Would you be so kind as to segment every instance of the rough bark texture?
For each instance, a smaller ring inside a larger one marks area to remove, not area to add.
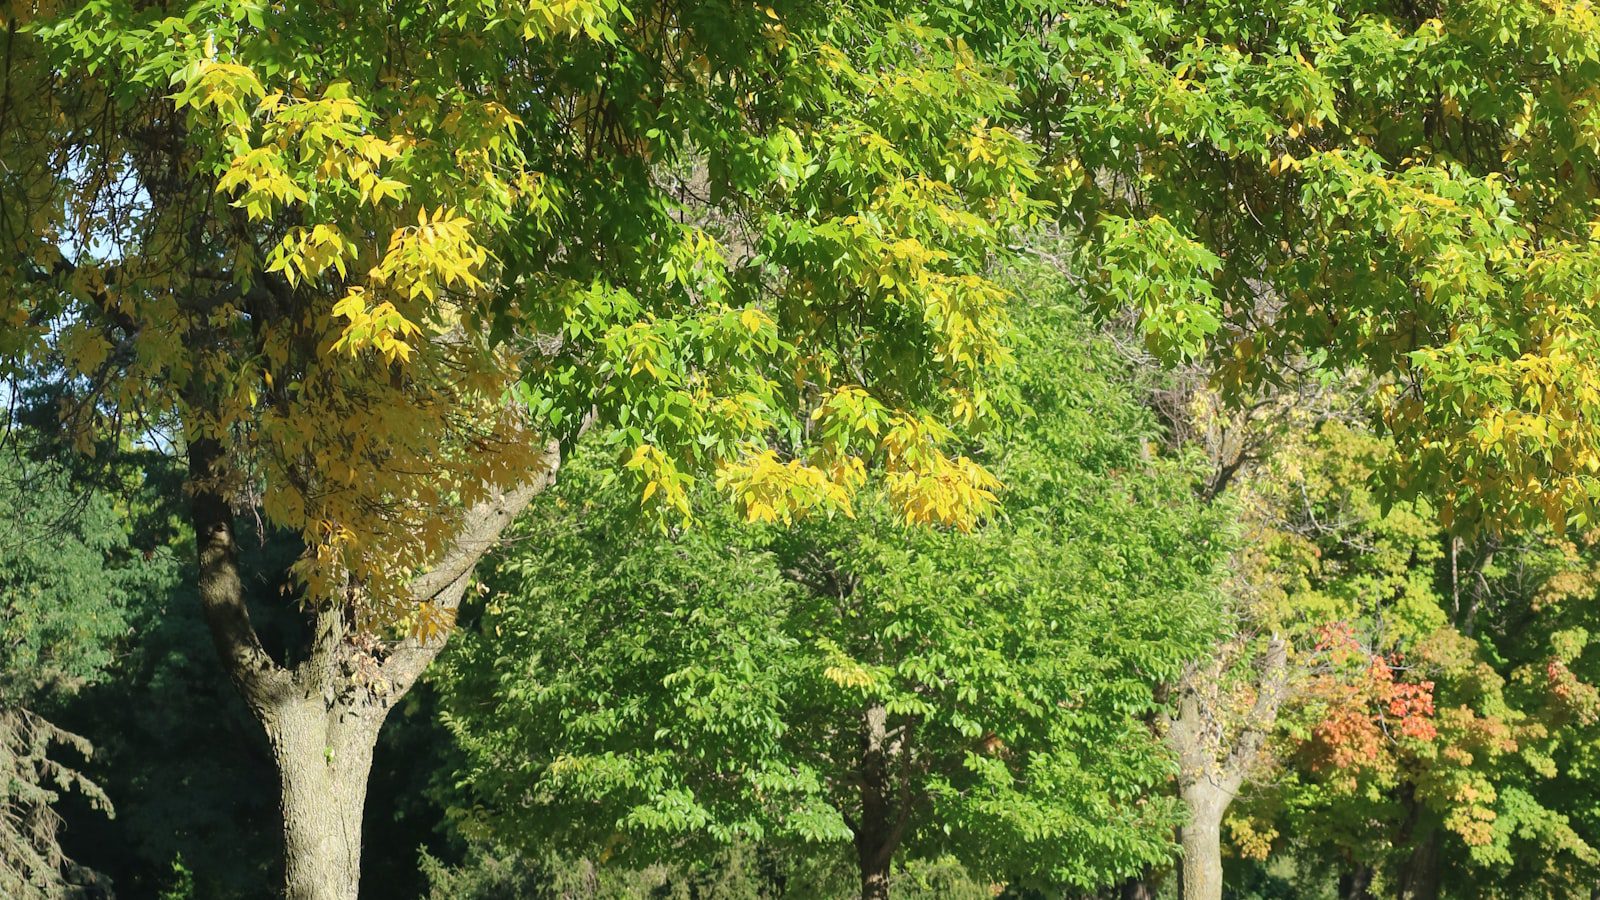
[[[1183,682],[1176,716],[1168,723],[1167,737],[1180,762],[1179,789],[1190,819],[1179,831],[1183,857],[1179,872],[1179,889],[1182,900],[1221,900],[1223,884],[1221,856],[1221,826],[1223,817],[1255,761],[1261,747],[1274,726],[1287,686],[1287,645],[1281,638],[1273,637],[1261,659],[1255,700],[1242,722],[1226,723],[1219,720],[1223,659],[1207,670],[1190,672]]]
[[[894,765],[905,749],[906,731],[892,736],[887,727],[887,711],[881,703],[867,707],[863,719],[862,744],[858,775],[859,784],[860,820],[853,825],[863,900],[885,900],[889,897],[892,859],[901,841],[910,816],[909,799],[902,790],[896,802]]]
[[[265,724],[281,779],[281,803],[285,840],[285,893],[298,900],[356,900],[359,887],[362,818],[367,782],[381,716],[328,708],[320,697],[292,698],[270,715]]]
[[[238,548],[233,512],[223,486],[222,449],[214,439],[195,440],[189,447],[190,516],[196,542],[198,566],[197,586],[202,612],[223,667],[259,721],[274,699],[288,687],[289,672],[275,663],[262,646],[250,620],[238,564]]]
[[[1205,777],[1183,786],[1182,797],[1191,817],[1181,830],[1182,859],[1180,873],[1181,894],[1184,900],[1221,900],[1223,884],[1221,849],[1221,827],[1223,816],[1237,786],[1217,783]]]
[[[285,895],[291,900],[357,900],[359,885],[362,817],[374,746],[386,716],[443,648],[443,638],[427,644],[413,637],[385,650],[350,630],[348,611],[336,605],[319,610],[312,645],[303,661],[291,667],[280,664],[265,651],[250,620],[239,570],[234,515],[220,477],[224,451],[214,440],[196,440],[189,447],[190,516],[197,542],[199,592],[203,614],[224,667],[269,738],[280,778],[285,850]],[[495,545],[506,526],[553,478],[560,450],[553,444],[546,449],[543,467],[521,486],[495,494],[462,514],[456,540],[441,561],[410,584],[411,598],[451,612],[460,604],[478,561]]]

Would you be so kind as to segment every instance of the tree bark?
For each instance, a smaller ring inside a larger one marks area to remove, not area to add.
[[[1374,870],[1370,865],[1362,864],[1355,864],[1352,868],[1340,874],[1338,885],[1338,895],[1341,900],[1374,900],[1371,891],[1371,885],[1374,875]]]
[[[897,737],[891,737],[887,727],[887,711],[880,702],[867,707],[863,717],[862,748],[858,769],[860,817],[853,830],[860,878],[862,900],[885,900],[889,897],[892,860],[904,834],[910,814],[909,800],[902,789],[898,804],[893,795],[893,764],[904,751],[909,732],[903,729]]]
[[[890,868],[888,864],[880,862],[867,856],[860,857],[861,896],[862,900],[888,900],[890,895],[889,884]]]
[[[1120,900],[1156,900],[1156,888],[1151,876],[1147,874],[1146,876],[1125,881],[1116,889],[1116,897]]]
[[[285,859],[284,889],[287,900],[358,900],[362,820],[374,746],[384,719],[445,645],[443,637],[428,643],[414,637],[377,653],[350,632],[347,610],[336,604],[319,609],[311,648],[305,660],[289,668],[268,655],[251,623],[239,569],[234,517],[223,483],[224,449],[213,439],[197,439],[189,447],[190,516],[196,539],[201,608],[224,668],[269,738],[280,779]],[[553,480],[560,449],[553,443],[546,448],[543,468],[514,489],[493,492],[486,500],[462,512],[456,538],[442,561],[410,583],[411,600],[451,612],[460,605],[478,561],[493,547],[517,513]]]
[[[1220,659],[1215,671],[1191,672],[1184,680],[1176,717],[1168,722],[1167,737],[1179,760],[1179,791],[1191,818],[1179,831],[1183,859],[1179,868],[1179,892],[1182,900],[1222,900],[1221,824],[1224,816],[1275,723],[1287,686],[1287,643],[1274,635],[1261,659],[1255,701],[1238,728],[1226,728],[1219,720],[1217,684],[1222,675]],[[1225,746],[1225,733],[1236,732],[1231,748]]]
[[[886,900],[889,896],[889,880],[893,849],[888,844],[889,823],[887,762],[884,741],[886,730],[886,709],[880,704],[873,704],[865,713],[863,727],[859,793],[861,818],[855,834],[862,900]]]
[[[289,701],[270,714],[264,723],[280,775],[285,848],[285,894],[296,900],[358,900],[361,847],[361,833],[367,781],[381,717],[365,717],[352,710],[328,710],[319,696]]]
[[[1185,786],[1181,795],[1190,815],[1189,821],[1180,829],[1182,852],[1180,875],[1180,889],[1183,900],[1221,900],[1223,881],[1221,849],[1221,827],[1223,816],[1232,798],[1232,793],[1226,786],[1207,779],[1199,779]]]
[[[223,451],[216,439],[194,439],[188,449],[188,488],[190,492],[190,523],[195,534],[198,567],[197,587],[203,615],[222,666],[258,720],[288,686],[289,673],[272,659],[262,646],[250,618],[238,564],[238,549],[233,512],[223,485]]]
[[[1440,885],[1440,836],[1438,828],[1428,823],[1421,838],[1416,843],[1400,872],[1397,896],[1403,900],[1438,900]]]

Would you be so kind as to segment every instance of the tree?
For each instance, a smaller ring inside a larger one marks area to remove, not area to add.
[[[23,2],[4,7],[0,93],[0,283],[5,284],[0,366],[8,377],[63,385],[65,424],[89,444],[108,429],[165,437],[184,458],[201,607],[226,670],[270,740],[280,776],[290,897],[355,897],[365,784],[375,736],[388,712],[438,652],[475,563],[556,469],[562,447],[587,425],[608,436],[628,476],[664,515],[683,513],[693,478],[708,471],[756,517],[845,502],[870,457],[883,459],[895,503],[915,518],[969,524],[990,499],[991,476],[950,453],[945,425],[978,419],[992,406],[980,376],[1003,357],[1000,293],[984,275],[989,259],[1032,214],[1030,153],[993,121],[1010,95],[960,42],[876,3],[842,5],[425,0],[387,5],[229,0]],[[307,549],[292,572],[314,639],[275,658],[256,635],[242,589],[236,516],[245,511],[299,536]]]
[[[193,537],[182,525],[182,500],[164,492],[156,496],[178,517],[178,527],[149,551],[176,572],[165,589],[144,591],[128,598],[127,632],[118,639],[116,657],[100,680],[63,703],[58,722],[95,740],[96,756],[84,769],[115,802],[115,820],[86,815],[79,804],[65,811],[65,843],[81,862],[106,875],[118,896],[158,896],[181,879],[196,897],[236,900],[258,897],[282,870],[281,841],[270,825],[278,814],[279,788],[269,744],[258,723],[238,699],[199,615],[191,560]],[[262,539],[247,522],[240,527],[240,563],[254,626],[269,653],[303,645],[305,624],[297,609],[281,601],[286,569],[302,549],[296,536],[280,533]],[[365,825],[369,836],[373,820],[387,814],[392,801],[374,784],[373,795],[385,798]],[[380,761],[395,731],[393,715],[376,748]],[[377,849],[363,854],[363,866],[396,860]],[[181,460],[159,459],[160,468],[181,478]],[[409,847],[397,858],[408,862],[414,851]],[[183,875],[173,868],[181,860]]]
[[[1397,450],[1391,486],[1429,493],[1443,515],[1469,529],[1493,523],[1587,524],[1596,490],[1592,316],[1596,245],[1589,235],[1596,160],[1583,96],[1600,78],[1600,23],[1574,8],[1532,2],[1446,4],[1301,2],[1195,5],[1147,0],[1116,6],[1040,0],[1031,9],[1042,34],[1005,50],[1018,63],[1022,115],[1071,190],[1067,216],[1083,229],[1082,267],[1108,305],[1136,309],[1152,346],[1167,357],[1204,354],[1224,386],[1252,388],[1285,360],[1318,369],[1366,368],[1383,383],[1375,402]]]
[[[1361,368],[1378,383],[1370,408],[1392,438],[1392,460],[1378,472],[1390,495],[1424,496],[1461,538],[1531,526],[1589,528],[1600,491],[1595,296],[1597,245],[1591,228],[1597,158],[1587,97],[1600,78],[1600,24],[1584,6],[1532,2],[1427,4],[1302,1],[1194,4],[1153,0],[1108,4],[1041,1],[986,5],[989,20],[1027,22],[1024,37],[1002,29],[992,45],[1019,73],[1019,116],[1042,152],[1041,168],[1062,191],[1065,222],[1080,236],[1073,264],[1108,310],[1135,310],[1149,346],[1165,359],[1200,359],[1225,395],[1237,401],[1291,372],[1333,374]],[[1211,871],[1194,897],[1217,898],[1221,872]]]
[[[1326,425],[1299,442],[1296,452],[1269,467],[1278,519],[1263,541],[1292,585],[1287,604],[1318,629],[1323,653],[1308,656],[1274,753],[1279,772],[1250,796],[1234,830],[1248,854],[1264,858],[1280,829],[1292,845],[1347,873],[1348,898],[1386,889],[1407,899],[1450,895],[1559,896],[1571,891],[1594,865],[1593,831],[1564,799],[1589,794],[1563,746],[1583,742],[1585,680],[1564,674],[1564,659],[1581,660],[1587,648],[1571,629],[1576,597],[1593,596],[1594,586],[1576,545],[1535,533],[1492,551],[1471,548],[1442,530],[1427,503],[1398,503],[1385,510],[1371,488],[1371,472],[1390,455],[1379,438],[1346,426]]]
[[[1199,451],[1205,461],[1196,484],[1197,493],[1205,502],[1227,502],[1241,514],[1244,535],[1230,562],[1231,575],[1222,590],[1225,628],[1210,653],[1186,666],[1170,688],[1178,699],[1169,715],[1159,723],[1178,762],[1176,788],[1189,813],[1178,834],[1183,853],[1177,879],[1182,896],[1204,896],[1222,889],[1222,828],[1229,807],[1253,773],[1261,766],[1263,750],[1278,725],[1279,712],[1295,685],[1291,654],[1293,610],[1285,603],[1279,581],[1260,549],[1260,518],[1277,510],[1261,502],[1253,488],[1259,465],[1281,452],[1293,456],[1281,446],[1309,421],[1327,415],[1325,391],[1303,382],[1262,388],[1246,402],[1225,403],[1208,385],[1203,368],[1190,366],[1157,378],[1147,401],[1161,413],[1169,442],[1177,450]]]
[[[0,892],[22,900],[60,897],[70,884],[86,884],[95,875],[73,864],[61,847],[59,802],[67,791],[79,793],[104,814],[112,814],[110,799],[62,749],[87,759],[95,750],[87,739],[52,722],[64,701],[103,678],[117,643],[128,626],[130,599],[142,591],[159,590],[173,573],[167,560],[149,558],[131,546],[126,517],[111,493],[75,490],[68,468],[47,454],[48,442],[9,417],[0,423],[0,573]]]
[[[953,854],[975,878],[1025,885],[1092,887],[1167,859],[1175,807],[1150,791],[1171,775],[1169,757],[1145,720],[1160,708],[1155,689],[1211,639],[1213,575],[1226,548],[1220,510],[1208,513],[1189,495],[1182,465],[1142,457],[1153,427],[1101,344],[1085,345],[1071,306],[1037,300],[1019,343],[1018,390],[1027,418],[990,445],[1008,487],[997,522],[976,532],[908,530],[881,498],[860,497],[853,512],[762,531],[712,516],[666,542],[626,539],[636,503],[587,463],[569,469],[488,577],[486,611],[442,668],[449,719],[469,757],[466,828],[532,849],[550,845],[627,861],[751,840],[792,856],[853,850],[863,898],[889,895],[893,861]]]

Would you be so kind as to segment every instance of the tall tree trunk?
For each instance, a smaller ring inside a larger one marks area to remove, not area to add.
[[[285,840],[285,884],[287,896],[309,900],[356,900],[359,886],[362,817],[373,750],[382,720],[353,711],[329,710],[320,697],[293,699],[272,712],[265,723],[281,779],[281,803]]]
[[[412,637],[386,649],[373,649],[349,629],[349,611],[335,604],[319,610],[312,645],[305,659],[292,667],[280,664],[265,651],[251,622],[239,570],[234,518],[225,488],[223,447],[212,439],[196,439],[189,446],[190,518],[196,537],[200,602],[213,642],[227,672],[269,738],[280,779],[284,837],[285,893],[288,900],[356,900],[359,887],[362,817],[374,746],[386,714],[408,691],[443,647],[443,638],[427,643]],[[560,449],[552,443],[546,450],[543,469],[512,490],[498,491],[460,515],[456,540],[440,562],[410,582],[410,600],[453,613],[470,583],[474,568],[518,512],[553,480]]]
[[[862,900],[887,900],[890,894],[890,878],[893,857],[903,837],[910,816],[910,799],[905,790],[906,781],[902,772],[898,803],[896,797],[894,763],[903,762],[909,738],[909,723],[892,736],[887,727],[887,711],[882,703],[872,703],[864,713],[860,756],[858,770],[859,821],[854,824],[854,836],[860,879]]]
[[[1232,798],[1232,792],[1227,785],[1218,784],[1202,777],[1183,787],[1182,796],[1191,818],[1180,830],[1182,853],[1180,876],[1181,895],[1184,900],[1221,900],[1223,885],[1221,846],[1221,827],[1224,814]]]
[[[867,709],[864,717],[859,777],[860,820],[855,835],[862,900],[887,900],[893,851],[889,838],[890,827],[888,793],[888,763],[885,746],[886,710],[882,704],[874,704]]]
[[[1220,900],[1222,895],[1221,824],[1227,810],[1275,723],[1287,686],[1287,643],[1274,635],[1261,658],[1254,702],[1242,722],[1224,722],[1220,686],[1227,654],[1222,654],[1211,668],[1189,672],[1183,680],[1176,716],[1168,721],[1167,740],[1179,759],[1179,791],[1189,813],[1189,821],[1179,830],[1183,857],[1179,870],[1179,892],[1182,900]],[[1231,746],[1226,746],[1228,733],[1233,735]]]

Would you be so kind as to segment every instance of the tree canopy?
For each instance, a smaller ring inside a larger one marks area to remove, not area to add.
[[[612,444],[616,463],[665,522],[689,512],[688,491],[707,475],[752,518],[778,520],[811,508],[846,508],[872,468],[904,518],[969,527],[993,501],[994,477],[954,448],[950,424],[972,424],[995,408],[984,374],[1005,363],[1003,297],[989,273],[1039,211],[1030,147],[998,121],[1014,95],[993,66],[923,13],[871,1],[841,6],[447,0],[391,5],[211,0],[158,3],[9,3],[6,7],[0,185],[1,372],[20,383],[53,385],[84,451],[115,436],[169,442],[183,457],[202,608],[227,671],[271,739],[282,777],[291,894],[354,896],[357,874],[350,863],[377,729],[441,647],[476,560],[555,471],[563,448],[588,427]],[[303,607],[315,616],[310,649],[273,656],[253,626],[240,567],[237,512],[247,511],[305,546],[293,569]]]
[[[1018,74],[1020,113],[1045,156],[1040,166],[1066,187],[1066,218],[1081,229],[1080,266],[1109,308],[1135,308],[1152,347],[1168,358],[1203,354],[1222,385],[1238,392],[1279,378],[1280,363],[1334,370],[1358,367],[1383,381],[1376,405],[1395,440],[1396,463],[1377,474],[1391,486],[1432,497],[1443,516],[1467,530],[1546,522],[1588,528],[1597,491],[1595,268],[1592,204],[1598,189],[1591,94],[1600,72],[1600,24],[1587,4],[1528,0],[1431,4],[1313,0],[1193,4],[1152,0],[1111,5],[1027,0],[998,7],[1038,28],[1005,46]]]
[[[445,667],[449,719],[469,756],[473,803],[496,834],[532,847],[552,840],[577,852],[604,844],[610,857],[647,859],[746,840],[824,854],[828,845],[855,845],[864,880],[892,859],[954,855],[977,877],[1022,884],[1091,886],[1165,861],[1175,809],[1148,791],[1170,775],[1169,762],[1148,722],[1161,705],[1152,687],[1201,650],[1212,634],[1207,595],[1226,547],[1226,528],[1189,496],[1182,466],[1140,458],[1153,421],[1133,403],[1115,355],[1060,323],[1080,321],[1070,304],[1035,302],[1014,388],[1032,412],[1010,430],[994,463],[1011,487],[997,522],[972,534],[906,529],[885,499],[861,500],[855,513],[756,531],[713,516],[670,540],[640,541],[632,493],[582,462],[543,500],[486,582],[486,610]]]
[[[264,516],[301,534],[311,549],[300,571],[311,597],[335,597],[355,583],[375,613],[413,622],[403,581],[440,555],[455,532],[440,507],[473,501],[539,467],[543,444],[594,420],[610,429],[640,487],[681,511],[686,484],[707,467],[759,517],[845,501],[866,455],[887,454],[894,494],[915,518],[970,522],[993,482],[969,463],[945,456],[941,420],[970,421],[990,405],[979,375],[1002,355],[999,295],[985,264],[1032,215],[1030,151],[1010,132],[988,123],[1011,94],[959,40],[871,3],[833,10],[677,4],[439,2],[410,8],[207,1],[181,4],[92,3],[12,14],[6,99],[8,365],[16,372],[57,364],[82,382],[78,426],[175,427],[186,441],[226,444],[214,478],[256,493]],[[531,415],[507,412],[509,391]]]
[[[55,707],[94,720],[77,685],[96,676],[145,685],[181,656],[175,591],[121,564],[190,540],[199,612],[279,775],[287,891],[295,900],[355,898],[369,782],[383,724],[442,650],[484,557],[516,534],[546,545],[497,553],[487,627],[451,669],[452,721],[480,778],[567,812],[602,807],[618,859],[691,854],[691,837],[740,842],[714,857],[728,871],[795,841],[853,841],[869,895],[893,856],[939,858],[916,871],[1090,887],[1147,868],[1126,892],[1154,889],[1179,824],[1185,900],[1220,896],[1224,814],[1236,792],[1255,796],[1231,818],[1244,854],[1336,864],[1349,897],[1393,886],[1409,900],[1475,889],[1459,872],[1498,874],[1512,891],[1560,891],[1600,845],[1595,801],[1577,786],[1594,762],[1593,536],[1600,479],[1597,175],[1600,18],[1587,0],[1409,1],[762,0],[10,0],[0,7],[0,377],[58,460],[38,500],[0,500],[36,541],[1,557],[0,711]],[[104,487],[133,447],[161,498],[134,509]],[[556,845],[503,809],[485,820],[545,857]],[[32,785],[53,761],[30,736],[21,778]],[[131,624],[147,652],[108,668]],[[1046,268],[1004,281],[1024,248]],[[227,879],[178,869],[201,892]],[[568,825],[573,852],[601,826]],[[1328,402],[1307,418],[1294,405],[1308,392]],[[62,804],[35,791],[29,819]],[[569,756],[526,757],[559,737]],[[486,867],[511,849],[474,845]],[[615,875],[638,886],[663,869]]]

